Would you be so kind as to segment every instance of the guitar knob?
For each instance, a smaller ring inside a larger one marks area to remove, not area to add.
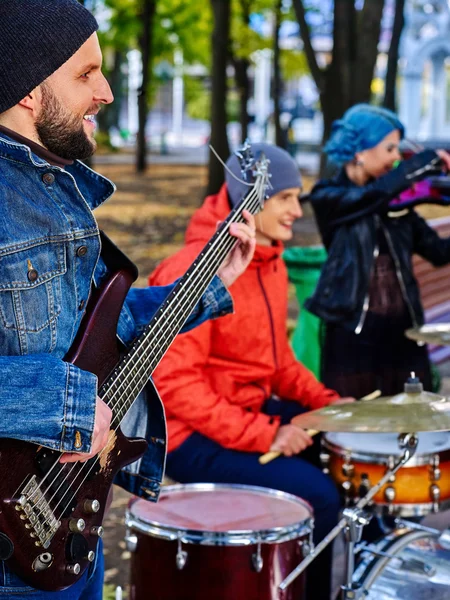
[[[73,564],[67,565],[66,569],[68,573],[73,575],[77,575],[80,573],[81,569],[80,565],[79,563],[75,563]]]
[[[89,514],[96,513],[99,511],[100,507],[100,503],[98,500],[94,499],[92,500],[86,500],[84,503],[84,512],[88,513]]]
[[[71,532],[75,533],[79,533],[85,530],[85,522],[84,520],[80,518],[81,519],[70,519],[70,520],[68,525]]]
[[[8,536],[0,532],[0,560],[8,560],[12,555],[14,551],[14,547],[13,543]]]
[[[93,562],[95,559],[95,552],[93,551],[89,551],[88,556],[87,554],[87,559],[89,562]]]

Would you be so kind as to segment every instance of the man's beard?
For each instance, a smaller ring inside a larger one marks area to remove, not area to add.
[[[69,113],[62,105],[48,85],[44,84],[41,86],[42,98],[42,110],[35,124],[42,145],[55,155],[67,160],[86,159],[93,155],[96,148],[96,142],[88,136],[84,129],[83,120],[80,121],[80,117]]]

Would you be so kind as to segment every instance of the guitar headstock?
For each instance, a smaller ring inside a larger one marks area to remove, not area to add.
[[[251,144],[247,139],[242,146],[234,152],[240,164],[242,177],[245,182],[249,184],[253,184],[257,191],[260,202],[260,208],[262,209],[264,205],[264,200],[268,199],[269,195],[267,193],[270,183],[271,174],[269,172],[270,159],[269,161],[261,150],[255,158]]]

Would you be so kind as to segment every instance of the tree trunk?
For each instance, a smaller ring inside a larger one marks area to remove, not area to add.
[[[249,119],[247,110],[250,93],[250,83],[248,75],[249,64],[249,60],[245,58],[233,58],[233,63],[235,74],[235,78],[239,96],[239,119],[241,131],[241,142],[243,143],[246,139],[248,135],[248,123]]]
[[[355,83],[351,99],[350,106],[356,103],[363,102],[369,102],[371,98],[371,85],[378,55],[378,47],[381,31],[381,26],[384,4],[384,0],[371,0],[370,2],[366,1],[363,8],[358,15],[357,26],[356,43],[357,60],[355,59],[352,69],[356,76],[353,79]]]
[[[392,35],[388,55],[387,69],[385,81],[385,94],[383,104],[385,107],[395,112],[396,110],[396,88],[397,72],[399,56],[399,50],[400,40],[405,21],[404,14],[405,0],[396,0],[395,13],[392,31]]]
[[[280,56],[279,34],[281,23],[281,14],[282,0],[276,0],[274,25],[273,36],[273,76],[272,95],[274,107],[275,142],[278,147],[286,148],[287,145],[283,130],[281,126],[280,117],[281,111],[280,102],[282,87],[281,75]]]
[[[156,0],[141,0],[141,11],[140,15],[142,24],[142,31],[139,37],[139,48],[141,52],[142,60],[142,85],[138,94],[138,128],[136,150],[136,168],[139,173],[145,172],[147,165],[146,128],[148,113],[148,92],[151,73],[153,28],[154,18],[156,10]]]
[[[210,142],[222,160],[226,161],[230,153],[227,134],[227,113],[226,109],[227,89],[226,66],[227,68],[230,26],[230,17],[231,7],[230,0],[211,0],[214,22],[214,27],[212,35],[212,63],[211,84],[212,88],[211,99],[211,133]],[[218,192],[224,180],[223,166],[210,150],[209,157],[209,171],[207,191],[208,195]]]
[[[365,0],[362,11],[356,11],[354,0],[335,0],[334,5],[333,47],[331,63],[324,69],[319,67],[311,41],[310,31],[305,16],[305,10],[302,0],[292,0],[304,45],[304,50],[310,70],[319,92],[324,124],[323,143],[327,140],[330,134],[332,122],[341,116],[351,106],[359,102],[369,102],[371,95],[371,84],[377,57],[384,0]],[[321,173],[323,172],[324,161],[322,156]]]
[[[235,73],[235,79],[239,97],[239,118],[241,133],[241,142],[244,143],[248,136],[248,125],[249,121],[248,110],[248,105],[250,94],[250,82],[248,74],[248,70],[251,62],[246,58],[238,58],[232,55],[232,60]],[[240,6],[242,13],[242,20],[245,26],[248,27],[250,23],[250,12],[251,0],[240,0]]]

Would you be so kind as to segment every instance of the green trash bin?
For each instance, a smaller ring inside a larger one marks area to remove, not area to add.
[[[321,269],[327,257],[326,249],[322,246],[309,246],[307,247],[292,247],[285,250],[283,258],[287,266],[290,281],[294,284],[300,309],[300,313],[291,340],[294,353],[297,358],[319,378],[320,374],[321,351],[320,344],[320,319],[303,308],[305,300],[313,294],[320,275]]]

